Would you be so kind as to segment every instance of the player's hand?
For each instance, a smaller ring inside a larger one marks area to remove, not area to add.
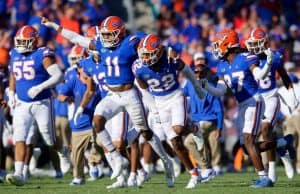
[[[35,87],[31,87],[28,91],[28,96],[32,99],[34,99],[43,89],[42,88],[38,86],[33,86]]]
[[[47,26],[47,27],[55,29],[57,31],[59,29],[59,25],[54,22],[52,22],[48,19],[44,17],[42,17],[42,19],[41,24]]]
[[[270,48],[266,49],[264,52],[266,55],[267,56],[266,63],[270,65],[272,64],[274,55]]]
[[[79,109],[77,109],[73,119],[74,120],[74,124],[77,125],[77,122],[80,116],[81,117],[82,116],[84,109],[84,107],[83,109],[80,105],[78,108]]]

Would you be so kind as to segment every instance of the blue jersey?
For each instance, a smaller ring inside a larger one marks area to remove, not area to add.
[[[280,68],[282,67],[283,62],[282,60],[283,56],[278,52],[274,52],[274,56],[272,65],[271,66],[270,72],[269,72],[267,77],[263,80],[258,80],[259,86],[259,93],[263,93],[272,90],[277,87],[276,82],[276,71]],[[262,68],[265,65],[266,61],[266,57],[265,55],[263,59],[260,59],[260,64],[258,65]]]
[[[101,98],[104,98],[108,92],[108,88],[106,84],[105,75],[105,67],[103,63],[104,62],[97,63],[94,61],[92,56],[88,56],[90,57],[84,59],[80,61],[80,67],[82,67],[84,72],[87,76],[92,77],[93,80],[98,87],[99,90],[101,94]]]
[[[16,83],[16,93],[19,99],[26,102],[29,102],[41,100],[51,97],[51,93],[50,89],[46,89],[42,91],[32,100],[28,95],[28,91],[31,87],[36,86],[47,80],[50,77],[47,71],[43,65],[43,59],[46,57],[54,57],[54,53],[47,48],[43,47],[32,52],[24,54],[18,53],[14,48],[10,52],[10,60],[9,69],[14,75]]]
[[[104,65],[106,83],[113,86],[116,85],[133,84],[134,80],[134,76],[131,70],[132,65],[138,56],[136,49],[140,39],[136,36],[127,36],[121,41],[120,45],[115,48],[107,48],[103,47],[101,42],[99,38],[94,41],[96,48],[99,52]]]
[[[142,64],[141,60],[136,60],[134,64],[133,71],[135,72],[135,76],[139,79],[147,83],[148,84],[150,93],[155,96],[164,96],[169,94],[179,88],[179,83],[177,77],[178,67],[178,63],[172,63],[174,62],[168,63],[168,61],[166,55],[163,55],[159,62],[158,63],[159,67],[160,67],[158,71],[155,71],[148,67]]]
[[[254,55],[247,53],[238,53],[232,62],[232,64],[230,64],[226,61],[220,61],[217,67],[217,72],[218,76],[224,79],[227,85],[232,91],[234,94],[236,99],[239,103],[250,98],[256,94],[258,89],[258,85],[250,69],[250,66],[254,64],[258,65],[258,59],[256,55]]]
[[[190,97],[189,104],[189,111],[188,111],[191,121],[195,122],[206,121],[210,121],[216,124],[219,129],[222,129],[223,125],[223,109],[221,101],[219,98],[214,96],[207,92],[204,98],[203,99],[199,99],[191,82],[187,81],[183,88],[183,91],[184,95]]]
[[[80,104],[86,90],[86,85],[80,81],[79,77],[77,76],[72,76],[72,79],[68,79],[63,85],[58,86],[58,94],[61,94],[66,96],[70,96],[74,98],[75,109],[75,113]],[[94,110],[96,106],[100,100],[100,95],[97,91],[94,96],[93,96],[91,100],[85,108],[82,115],[78,118],[77,125],[74,124],[74,122],[73,117],[70,122],[70,126],[73,132],[81,131],[85,130],[92,129],[92,120],[94,112]],[[77,74],[77,73],[76,69],[73,69],[68,72],[68,75],[72,75]]]

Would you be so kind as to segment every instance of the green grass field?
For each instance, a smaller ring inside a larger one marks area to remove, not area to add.
[[[17,187],[4,183],[0,183],[0,194],[13,194],[17,193],[24,194],[77,194],[119,194],[123,193],[126,194],[136,193],[143,194],[195,194],[193,193],[202,194],[231,194],[235,193],[248,194],[252,193],[281,194],[289,194],[300,193],[300,176],[295,176],[293,180],[288,180],[286,177],[282,168],[277,171],[279,171],[278,182],[273,188],[254,189],[249,187],[249,185],[253,179],[257,178],[256,174],[251,172],[245,173],[228,173],[218,177],[208,183],[198,184],[197,188],[193,190],[186,190],[184,188],[188,180],[187,174],[181,175],[176,181],[174,188],[167,188],[164,181],[164,175],[160,174],[154,175],[150,181],[145,184],[142,188],[126,188],[111,190],[107,190],[105,187],[111,183],[111,179],[106,178],[93,182],[87,182],[85,185],[81,186],[72,187],[68,185],[72,178],[70,175],[60,180],[56,180],[52,178],[32,178],[24,187]]]

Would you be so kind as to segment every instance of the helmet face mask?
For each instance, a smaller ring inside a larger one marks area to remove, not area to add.
[[[159,52],[158,49],[157,49],[153,51],[148,51],[148,50],[144,48],[140,48],[138,51],[139,58],[142,60],[143,64],[147,66],[151,66],[158,62],[158,61],[160,57],[158,56]]]
[[[17,52],[21,53],[25,53],[34,51],[36,49],[37,43],[38,33],[33,27],[29,26],[25,26],[21,28],[20,28],[17,33],[14,39],[14,46]]]
[[[249,52],[251,52],[255,54],[259,54],[263,52],[264,52],[265,48],[266,49],[265,45],[266,41],[267,40],[263,39],[254,40],[249,39],[245,41],[246,46]]]
[[[86,50],[83,48],[77,45],[73,46],[71,50],[69,55],[68,56],[68,62],[71,67],[74,66],[78,66],[79,62],[84,58],[85,58],[86,54]]]
[[[100,36],[102,43],[104,47],[108,47],[109,48],[118,46],[120,41],[119,37],[120,31],[121,30],[109,31],[101,30],[100,32]]]
[[[252,30],[248,38],[246,39],[245,44],[249,52],[251,52],[255,54],[259,54],[263,53],[266,49],[267,40],[267,36],[265,32],[261,29],[259,28],[255,28],[257,29]]]
[[[144,63],[142,64],[149,67],[152,66],[158,62],[162,55],[163,47],[158,37],[155,35],[149,34],[151,35],[148,35],[140,41],[138,49],[138,53],[139,59]]]
[[[103,47],[110,48],[116,47],[118,46],[125,35],[125,26],[123,22],[119,17],[115,16],[112,16],[108,17],[101,23],[99,36],[102,43]]]
[[[216,37],[212,44],[212,49],[215,56],[219,59],[224,59],[225,55],[228,53],[229,49],[233,48],[237,48],[240,46],[238,36],[236,32],[230,29],[224,29],[222,30],[216,34]]]

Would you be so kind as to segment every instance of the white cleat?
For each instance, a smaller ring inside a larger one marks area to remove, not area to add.
[[[210,169],[201,169],[201,176],[198,177],[202,177],[200,179],[201,184],[202,183],[208,182],[214,178],[215,178],[215,171],[213,169],[209,168]]]
[[[129,176],[128,180],[127,181],[127,186],[130,187],[137,187],[138,186],[137,183],[137,177],[135,176]]]
[[[282,158],[281,156],[281,159],[283,163],[285,170],[286,176],[290,179],[292,179],[293,178],[295,174],[295,170],[294,168],[290,157],[289,154],[285,154]]]
[[[174,187],[175,178],[174,174],[174,170],[172,162],[169,160],[168,160],[164,162],[164,165],[166,177],[167,186],[170,187]]]
[[[107,189],[111,189],[122,188],[127,186],[125,179],[123,176],[119,176],[117,179],[117,181],[113,183],[113,184],[106,187]]]
[[[6,181],[11,184],[14,185],[19,186],[23,186],[25,183],[24,179],[22,175],[8,174],[6,177]]]
[[[84,179],[74,178],[69,185],[71,186],[75,186],[84,185],[85,183]]]
[[[186,187],[184,188],[189,189],[194,189],[196,187],[198,180],[198,176],[196,176],[192,175]]]
[[[121,175],[122,172],[125,167],[126,169],[127,164],[128,166],[128,161],[125,159],[119,154],[117,154],[119,155],[114,158],[115,162],[113,163],[115,163],[114,167],[113,172],[110,178],[113,179],[114,179]]]
[[[139,186],[139,187],[143,185],[143,184],[149,180],[150,180],[151,177],[150,176],[145,170],[143,173],[138,173],[137,180],[137,186]]]

